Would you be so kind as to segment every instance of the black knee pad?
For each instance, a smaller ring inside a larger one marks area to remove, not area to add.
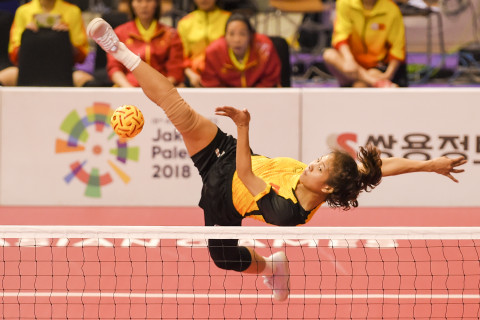
[[[222,269],[228,270],[232,270],[240,272],[246,270],[250,266],[252,259],[249,250],[245,247],[238,246],[238,240],[234,239],[211,239],[207,241],[210,255],[216,266]]]

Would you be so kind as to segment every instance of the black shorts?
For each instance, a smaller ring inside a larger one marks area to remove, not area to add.
[[[195,166],[198,170],[203,182],[201,197],[199,205],[204,211],[205,225],[210,226],[218,225],[223,226],[240,226],[243,216],[238,213],[233,204],[232,195],[232,181],[236,168],[236,148],[237,140],[231,136],[218,129],[217,134],[210,144],[192,157]]]

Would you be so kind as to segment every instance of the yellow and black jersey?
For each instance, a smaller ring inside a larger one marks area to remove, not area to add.
[[[199,205],[204,211],[205,225],[240,226],[243,218],[252,217],[270,224],[282,226],[293,226],[306,223],[320,206],[310,211],[304,210],[296,198],[295,191],[299,178],[306,166],[304,163],[290,158],[269,158],[252,154],[252,167],[254,174],[264,180],[268,186],[259,194],[253,197],[238,177],[236,170],[236,139],[218,129],[217,135],[211,143],[192,158],[202,178],[203,184],[202,193]]]
[[[282,226],[304,224],[309,220],[318,207],[311,211],[306,211],[301,207],[295,194],[295,189],[301,174],[306,167],[306,164],[291,158],[270,158],[254,155],[252,158],[252,169],[255,175],[259,177],[265,181],[267,185],[264,191],[253,197],[238,177],[235,171],[232,182],[232,197],[233,203],[238,213],[244,217],[251,217],[269,223]]]

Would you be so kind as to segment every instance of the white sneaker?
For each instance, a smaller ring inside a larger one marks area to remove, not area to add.
[[[95,18],[88,24],[87,29],[87,35],[91,38],[98,44],[101,46],[104,51],[109,53],[116,52],[118,48],[119,40],[117,36],[111,26],[104,19],[100,18]]]
[[[290,276],[289,263],[287,257],[283,251],[279,251],[270,256],[265,260],[273,261],[273,275],[269,276],[263,276],[264,280],[264,284],[268,287],[273,290],[273,295],[276,300],[283,301],[287,299],[289,295],[290,289],[289,280]]]

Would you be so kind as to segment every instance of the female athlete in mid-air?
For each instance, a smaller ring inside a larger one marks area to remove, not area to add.
[[[97,17],[88,25],[87,32],[104,50],[131,70],[147,97],[163,109],[166,115],[182,136],[187,149],[202,178],[203,186],[199,205],[204,211],[205,225],[240,226],[244,217],[254,216],[270,224],[282,226],[293,226],[306,223],[320,206],[324,203],[332,207],[347,209],[358,206],[357,198],[360,192],[372,189],[379,184],[382,177],[412,172],[435,172],[444,175],[457,182],[451,174],[465,171],[456,167],[467,163],[463,156],[453,159],[442,157],[426,161],[411,160],[402,158],[380,158],[380,151],[373,146],[361,147],[358,156],[358,163],[346,152],[334,151],[317,159],[308,165],[290,158],[269,158],[251,153],[249,142],[249,112],[231,107],[220,107],[215,110],[217,115],[230,117],[237,126],[237,139],[224,133],[212,122],[196,112],[184,101],[170,81],[143,61],[120,42],[109,24]],[[289,275],[288,260],[283,252],[278,252],[269,257],[263,257],[250,248],[239,246],[237,240],[208,240],[209,253],[217,266],[223,269],[264,275],[264,283],[272,289],[275,300],[285,300],[289,293]]]

